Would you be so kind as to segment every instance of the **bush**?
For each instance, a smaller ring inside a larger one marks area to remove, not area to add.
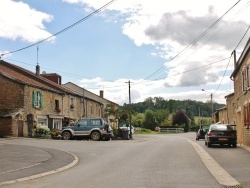
[[[59,129],[53,129],[50,131],[50,135],[53,137],[56,137],[60,135],[60,133]]]
[[[153,132],[149,129],[143,128],[139,131],[136,131],[136,133],[141,134],[149,134]]]
[[[35,129],[35,133],[38,134],[42,134],[46,135],[50,133],[50,129],[46,126],[39,126]]]

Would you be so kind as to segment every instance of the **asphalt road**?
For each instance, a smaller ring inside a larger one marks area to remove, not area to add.
[[[62,169],[63,164],[64,166],[75,163],[66,169],[60,170],[56,173],[51,173],[46,176],[29,178],[24,181],[13,181],[8,184],[2,184],[1,187],[16,187],[20,188],[39,187],[77,187],[114,188],[118,187],[143,188],[187,187],[197,188],[204,187],[219,187],[232,183],[240,183],[245,187],[250,187],[250,182],[247,177],[250,173],[250,164],[247,162],[250,157],[250,153],[244,149],[239,147],[237,149],[231,148],[206,148],[203,141],[195,141],[195,133],[187,133],[183,134],[159,135],[134,135],[134,140],[110,141],[103,141],[99,142],[74,140],[70,141],[20,138],[21,139],[0,139],[0,147],[16,146],[20,149],[9,155],[14,156],[14,162],[8,162],[8,153],[1,151],[0,168],[0,179],[7,172],[12,175],[10,179],[15,177],[10,171],[13,169],[18,169],[16,173],[24,174],[23,166],[29,167],[33,174],[35,174],[38,166],[43,173],[47,170],[52,171],[52,169]],[[213,173],[220,172],[220,179],[216,179]],[[31,149],[29,153],[21,153],[26,149]],[[5,159],[4,160],[1,153],[5,153]],[[41,162],[45,167],[39,167]],[[4,177],[0,182],[5,182]],[[26,161],[20,159],[31,159]],[[214,168],[216,171],[212,172]]]

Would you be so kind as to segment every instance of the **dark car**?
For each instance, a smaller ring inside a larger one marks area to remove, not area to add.
[[[203,127],[199,128],[199,129],[196,133],[196,140],[203,139],[205,139],[205,134],[207,133],[208,129],[208,127]]]
[[[231,125],[227,124],[213,124],[209,127],[208,131],[205,136],[205,146],[206,144],[209,148],[210,147],[215,144],[223,145],[226,144],[235,148],[237,147],[237,134],[236,130],[233,129]]]

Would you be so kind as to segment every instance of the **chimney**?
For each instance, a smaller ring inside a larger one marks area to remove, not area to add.
[[[102,99],[104,94],[103,90],[100,90],[100,96]]]
[[[36,76],[40,76],[40,67],[37,63],[36,68]]]
[[[235,49],[232,53],[232,54],[234,58],[234,67],[235,69],[237,65],[236,56],[236,51]]]

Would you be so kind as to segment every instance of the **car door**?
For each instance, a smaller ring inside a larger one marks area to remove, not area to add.
[[[83,119],[79,120],[75,128],[75,135],[79,135],[77,136],[83,135],[87,135],[88,129],[88,119]]]
[[[100,130],[101,126],[102,128],[103,126],[101,119],[91,119],[90,118],[88,127],[89,135],[90,133],[93,129],[98,130]]]

